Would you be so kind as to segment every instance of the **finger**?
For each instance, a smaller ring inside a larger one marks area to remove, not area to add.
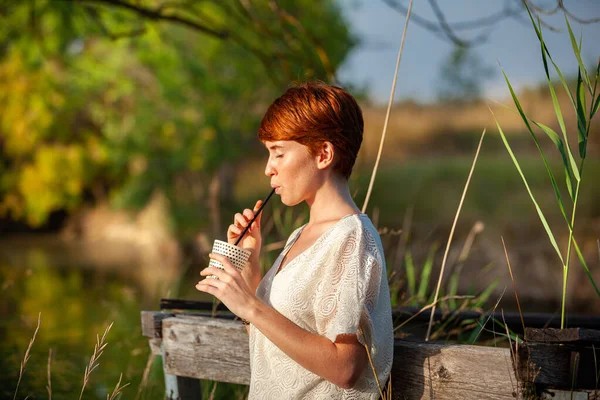
[[[252,210],[248,209],[245,209],[243,212],[244,217],[246,217],[251,225],[248,231],[250,233],[258,226],[256,221],[253,221],[254,216],[255,214]]]
[[[227,272],[222,269],[214,267],[208,267],[204,269],[200,272],[201,277],[202,276],[215,276],[219,280],[223,282],[227,282],[231,281],[231,277],[229,276]]]
[[[228,276],[228,277],[237,275],[239,272],[231,262],[228,258],[220,254],[214,253],[210,253],[208,257],[217,261],[221,262],[224,268],[224,271],[220,270],[220,272]],[[208,268],[212,268],[214,267],[210,267]]]
[[[260,228],[261,224],[262,211],[257,217],[254,224],[258,228]],[[254,210],[255,214],[259,210],[263,203],[263,201],[262,200],[258,200],[255,205]]]
[[[239,227],[243,227],[245,228],[248,224],[248,222],[244,216],[240,213],[236,213],[234,217],[234,223]]]
[[[249,209],[245,209],[243,212],[243,216],[247,218],[249,221],[253,219],[254,217],[254,213],[253,211]]]
[[[234,224],[231,224],[228,229],[229,233],[232,234],[239,236],[242,232],[244,230]]]
[[[208,277],[199,281],[198,282],[196,286],[201,285],[210,286],[219,289],[223,289],[225,288],[227,284],[218,279]]]
[[[205,292],[210,294],[214,296],[217,296],[220,292],[218,287],[205,283],[206,279],[196,284],[195,288],[199,291]],[[213,281],[217,281],[218,280],[212,279],[209,280]]]

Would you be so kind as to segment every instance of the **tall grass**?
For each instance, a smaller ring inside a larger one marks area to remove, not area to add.
[[[85,369],[83,383],[80,394],[79,400],[81,400],[86,386],[89,381],[90,376],[93,371],[98,367],[99,363],[98,361],[107,345],[106,341],[105,341],[108,334],[114,323],[109,324],[101,338],[97,334],[97,338],[95,346],[94,351],[91,357],[88,365]],[[120,383],[120,378],[117,386],[118,387]]]
[[[436,289],[428,328],[425,340],[428,342],[431,331],[437,301],[442,281],[444,270],[455,229],[469,185],[479,154],[486,132],[485,128],[482,133],[474,159],[464,189],[455,217],[449,236],[440,271],[438,282]]]
[[[586,274],[599,297],[600,293],[574,236],[574,226],[587,151],[589,133],[592,121],[600,105],[600,95],[597,95],[597,86],[600,73],[600,58],[594,76],[593,84],[581,58],[581,37],[578,44],[567,17],[565,19],[574,55],[578,65],[578,75],[575,95],[572,94],[562,73],[554,61],[543,39],[541,21],[536,23],[528,7],[528,13],[540,44],[542,60],[548,86],[553,103],[556,118],[560,126],[562,138],[550,127],[534,120],[527,116],[505,72],[503,74],[516,108],[540,153],[553,188],[557,203],[568,230],[568,241],[564,257],[555,238],[554,230],[548,223],[543,211],[540,207],[498,121],[494,115],[496,125],[506,148],[520,176],[533,203],[542,224],[563,268],[562,296],[561,301],[561,328],[565,328],[565,314],[567,294],[567,284],[572,250],[574,249]],[[562,111],[550,76],[548,60],[550,61],[559,77],[577,116],[577,130],[579,165],[576,161],[570,146]],[[554,144],[562,159],[565,186],[568,194],[567,201],[563,200],[557,181],[534,131],[534,126],[543,132]],[[588,94],[590,98],[589,109],[586,105]],[[568,205],[571,207],[569,215]]]
[[[390,115],[394,97],[398,74],[404,46],[407,31],[412,9],[413,0],[410,0],[406,15],[406,18],[397,59],[392,86],[390,92],[390,96],[387,109],[381,138],[377,158],[372,173],[367,192],[362,208],[362,212],[365,213],[368,205],[378,168],[380,162],[387,130]]]
[[[15,400],[17,395],[18,390],[23,376],[25,371],[26,366],[31,356],[30,352],[32,348],[36,338],[36,336],[39,330],[41,319],[41,313],[39,313],[38,318],[37,325],[33,335],[25,352],[24,357],[20,365],[19,377],[17,383],[13,398]]]

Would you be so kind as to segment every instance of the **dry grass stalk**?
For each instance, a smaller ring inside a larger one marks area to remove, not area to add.
[[[139,400],[140,397],[142,392],[145,388],[147,384],[149,375],[150,369],[153,363],[155,356],[151,351],[150,353],[143,373],[142,379],[138,388],[137,394],[136,395],[135,400]]]
[[[489,321],[495,313],[495,311],[501,300],[506,290],[506,286],[502,293],[499,297],[492,310],[483,324],[482,326],[481,324],[481,329],[476,337],[474,338],[473,343],[475,343],[481,333],[485,328],[485,327]]]
[[[51,400],[52,398],[51,376],[51,367],[52,349],[49,349],[49,352],[47,366],[47,384],[46,388],[48,393],[48,399]]]
[[[41,318],[41,311],[38,315],[38,319],[37,326],[32,337],[24,355],[23,361],[21,363],[19,376],[13,398],[15,400],[21,380],[23,376],[27,363],[31,355],[30,352],[34,342],[40,326]]]
[[[212,389],[209,396],[209,400],[213,400],[215,399],[215,395],[218,382],[216,380],[213,385]]]
[[[123,389],[129,385],[129,383],[125,384],[126,385],[121,386],[122,374],[121,372],[119,379],[119,380],[112,393],[110,396],[107,393],[107,400],[113,400],[115,399],[121,394],[122,390]]]
[[[381,399],[387,399],[384,395],[382,387],[371,355],[370,352],[368,343],[367,338],[361,326],[359,326],[359,334],[363,337],[364,341],[363,345],[366,351],[369,363],[377,384]],[[391,392],[389,393],[385,393],[391,396]],[[391,381],[391,377],[390,375],[390,379]]]
[[[519,398],[518,375],[518,369],[517,356],[516,351],[513,351],[512,343],[509,330],[505,320],[503,309],[501,310],[502,316],[502,318],[506,332],[508,340],[509,340],[509,348],[514,370],[517,375],[517,382],[516,397]],[[511,385],[512,385],[514,389],[514,384],[512,381],[512,377],[509,373],[509,377],[511,381]],[[518,340],[515,345],[518,346]]]
[[[482,133],[470,171],[461,198],[450,233],[442,263],[439,277],[434,298],[432,310],[430,319],[425,339],[425,341],[428,341],[430,336],[433,323],[433,319],[441,285],[447,258],[455,229],[469,185],[473,173],[479,154],[486,131],[485,128]]]
[[[519,300],[516,288],[516,284],[514,279],[510,262],[509,258],[503,237],[501,237],[502,242],[509,271],[517,304],[521,321],[522,322],[523,334],[525,335],[525,326],[522,311]],[[527,338],[524,336],[525,340]]]
[[[85,388],[89,380],[92,371],[99,365],[98,360],[106,346],[105,340],[108,333],[112,327],[113,323],[111,323],[106,329],[101,339],[97,334],[97,341],[95,346],[94,351],[91,357],[88,365],[85,369],[83,384],[80,395],[79,400],[81,400]]]
[[[406,16],[405,24],[398,54],[392,86],[383,129],[378,152],[366,196],[362,209],[362,213],[365,213],[367,208],[380,160],[382,152],[392,106],[393,103],[399,68],[403,51],[406,34],[413,4],[413,0],[411,0],[409,4]]]
[[[468,234],[457,260],[457,264],[461,264],[465,262],[467,258],[470,253],[472,247],[476,236],[484,230],[484,225],[482,221],[477,221],[472,227]]]
[[[434,305],[433,303],[428,305],[427,305],[422,308],[416,313],[405,321],[394,328],[394,332],[409,322],[414,318],[419,315],[423,312],[427,310],[432,308]],[[437,303],[452,299],[472,299],[476,296],[468,295],[460,295],[458,296],[446,296],[439,299],[435,302]]]

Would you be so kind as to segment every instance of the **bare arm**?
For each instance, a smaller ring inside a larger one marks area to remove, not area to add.
[[[328,338],[306,331],[257,298],[250,308],[249,320],[258,329],[274,344],[288,356],[308,370],[340,387],[346,389],[353,387],[366,366],[367,358],[365,349],[358,341],[356,334],[338,335],[336,342],[331,342]]]
[[[204,279],[197,284],[197,289],[214,295],[220,299],[231,311],[240,317],[248,320],[258,329],[274,344],[292,359],[308,370],[318,375],[342,388],[351,388],[362,373],[367,363],[366,349],[359,343],[355,334],[349,335],[340,335],[335,342],[316,334],[304,330],[275,310],[265,304],[255,296],[244,279],[227,258],[217,254],[211,254],[210,257],[224,264],[224,270],[210,267],[202,271],[200,275],[215,275],[220,279]]]

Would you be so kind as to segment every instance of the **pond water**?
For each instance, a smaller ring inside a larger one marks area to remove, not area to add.
[[[87,399],[105,399],[113,390],[122,373],[122,384],[128,383],[121,398],[136,399],[140,390],[140,399],[164,399],[164,382],[161,359],[157,357],[148,369],[149,377],[145,385],[140,386],[150,355],[148,340],[141,335],[140,310],[157,310],[160,297],[184,296],[189,299],[199,297],[193,293],[194,271],[181,272],[160,265],[150,266],[141,262],[124,247],[94,247],[97,254],[105,253],[105,257],[93,258],[82,256],[90,250],[76,244],[68,244],[55,237],[34,236],[0,240],[0,356],[0,398],[13,398],[19,377],[21,362],[36,328],[39,314],[42,318],[18,389],[17,398],[48,398],[48,358],[51,350],[50,375],[52,399],[78,399],[82,388],[85,370],[93,353],[97,338],[102,336],[110,323],[114,323],[106,338],[107,345],[88,381],[83,397]],[[176,290],[178,280],[171,277],[179,275],[185,277],[180,282],[189,281],[190,285],[181,285],[182,290]]]

